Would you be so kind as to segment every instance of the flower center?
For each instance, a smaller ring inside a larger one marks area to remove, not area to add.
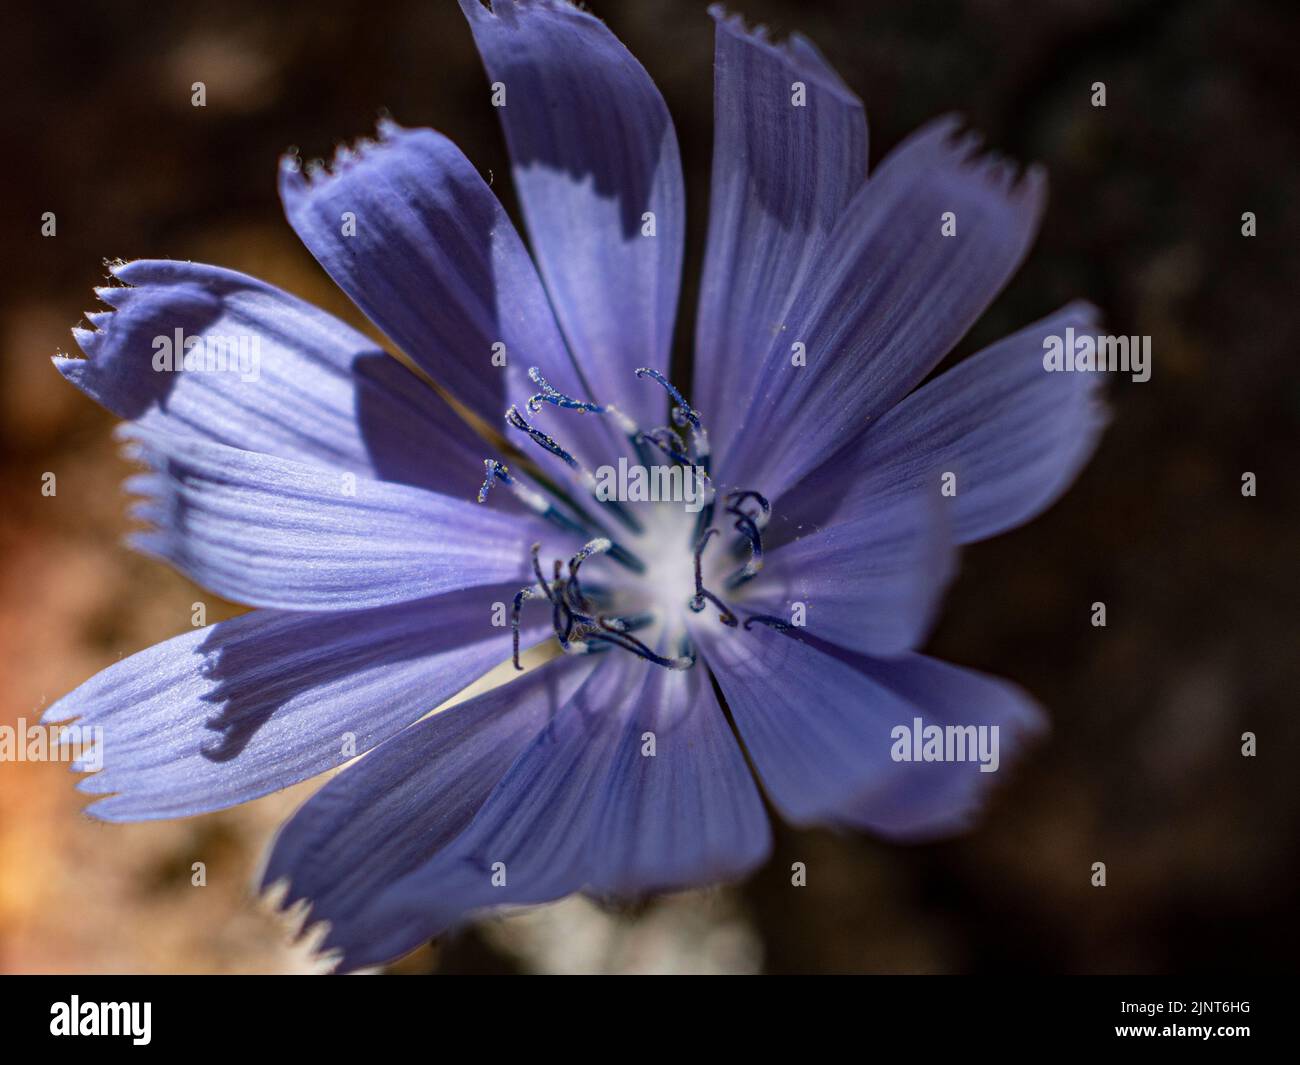
[[[495,482],[505,484],[531,509],[566,531],[590,537],[583,548],[566,561],[554,557],[546,568],[539,543],[532,546],[533,583],[520,589],[514,597],[512,617],[515,668],[523,669],[519,661],[520,615],[527,601],[544,598],[550,604],[554,634],[565,653],[596,653],[618,647],[666,668],[686,669],[696,661],[687,626],[691,615],[713,610],[719,623],[737,628],[738,618],[714,588],[735,589],[753,577],[762,566],[762,530],[771,514],[768,501],[755,490],[732,491],[719,498],[709,476],[709,442],[699,414],[660,372],[638,368],[636,376],[657,381],[673,399],[672,425],[643,430],[613,405],[578,400],[552,389],[535,366],[528,373],[539,389],[525,404],[531,414],[544,405],[614,418],[640,462],[637,466],[619,458],[617,488],[610,491],[615,467],[605,466],[593,474],[556,440],[532,425],[514,405],[505,414],[506,423],[563,463],[569,485],[526,484],[499,462],[485,459],[486,476],[478,498],[483,503]],[[605,565],[593,580],[583,563],[602,555],[619,568]],[[671,463],[650,466],[657,451]],[[729,546],[723,533],[728,524],[735,535]],[[629,468],[638,488],[630,489]]]

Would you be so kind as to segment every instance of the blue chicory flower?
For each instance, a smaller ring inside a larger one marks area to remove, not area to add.
[[[391,124],[315,173],[286,159],[280,187],[289,222],[329,274],[414,364],[417,374],[339,321],[268,284],[218,267],[162,260],[121,263],[77,340],[87,359],[55,358],[61,374],[121,418],[147,472],[128,482],[148,527],[134,542],[216,593],[257,609],[167,641],[108,668],[51,707],[45,719],[104,726],[103,770],[80,779],[94,816],[112,821],[190,816],[244,802],[366,755],[329,781],[282,829],[264,874],[330,924],[326,943],[349,969],[390,959],[488,906],[540,902],[578,891],[615,898],[742,877],[770,853],[769,823],[737,733],[774,808],[792,824],[854,827],[896,839],[927,839],[969,826],[993,777],[974,763],[897,759],[893,731],[916,721],[1000,728],[1003,760],[1042,726],[1038,709],[1009,684],[916,653],[954,568],[955,548],[1026,522],[1060,496],[1092,452],[1103,422],[1094,376],[1043,372],[1043,338],[1095,329],[1094,310],[1074,303],[921,384],[1017,269],[1038,226],[1045,180],[987,155],[948,118],[927,126],[893,150],[868,180],[864,108],[805,38],[779,45],[716,10],[715,153],[708,239],[689,393],[667,372],[684,236],[682,176],[672,120],[649,76],[600,21],[560,0],[461,0],[499,103],[535,263],[487,183],[446,137]],[[591,494],[597,467],[657,460],[704,471],[709,503],[598,501]],[[569,651],[436,715],[429,712],[524,646]],[[484,440],[424,376],[537,459],[487,458]],[[255,373],[210,372],[211,338],[255,338]]]

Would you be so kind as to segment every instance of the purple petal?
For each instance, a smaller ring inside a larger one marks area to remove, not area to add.
[[[802,604],[807,633],[849,648],[875,655],[898,655],[923,643],[956,566],[948,501],[940,497],[937,480],[932,488],[895,496],[883,502],[867,495],[852,508],[840,507],[834,524],[772,549],[766,555],[764,569],[731,600],[744,613],[767,614],[789,622],[794,603]]]
[[[762,384],[762,359],[803,282],[813,269],[848,202],[867,177],[867,126],[862,106],[808,41],[796,37],[783,46],[770,42],[762,30],[747,34],[740,20],[712,9],[716,26],[714,93],[714,145],[708,240],[696,333],[697,369],[690,399],[703,413],[720,448],[735,437],[739,419]],[[794,83],[804,84],[803,106],[793,106]]]
[[[97,294],[116,310],[91,316],[96,328],[73,330],[87,359],[55,357],[55,365],[64,376],[113,413],[151,429],[458,494],[471,492],[481,471],[482,446],[466,425],[436,393],[374,344],[342,322],[271,285],[232,271],[196,263],[141,260],[113,267],[113,275],[130,287],[100,288]],[[231,339],[244,345],[243,372],[228,357],[226,370],[170,368],[178,330],[183,338]],[[442,464],[429,463],[429,454],[445,456]]]
[[[288,880],[287,906],[301,899],[310,900],[312,921],[329,921],[332,927],[327,947],[347,947],[350,956],[364,949],[355,928],[374,919],[369,909],[378,894],[454,840],[466,827],[513,762],[586,681],[597,659],[555,661],[475,698],[419,721],[334,778],[304,805],[282,829],[276,841],[263,878],[264,886]],[[388,934],[401,935],[407,929],[399,923]]]
[[[289,221],[321,264],[381,330],[437,381],[496,428],[510,402],[521,402],[537,389],[527,380],[527,368],[537,365],[555,388],[583,398],[586,391],[576,373],[531,260],[500,202],[461,152],[446,137],[427,129],[405,130],[387,121],[380,126],[381,140],[341,154],[330,173],[303,175],[295,160],[287,160],[281,169],[281,194]],[[576,430],[589,432],[602,424],[587,418]],[[347,214],[355,220],[355,233],[343,233]],[[504,356],[504,368],[494,363],[494,355]]]
[[[326,945],[345,949],[345,968],[393,957],[484,907],[545,901],[579,890],[624,896],[736,876],[763,859],[770,846],[770,833],[758,794],[702,671],[667,674],[622,654],[605,662],[516,759],[457,838],[367,904],[345,927],[336,922]],[[647,730],[655,733],[656,755],[644,757]],[[495,862],[506,882],[492,882]],[[418,802],[421,810],[431,806],[425,793]]]
[[[855,656],[754,625],[746,637],[708,630],[702,641],[709,665],[714,670],[745,744],[770,797],[782,814],[794,824],[847,824],[871,827],[892,836],[929,835],[967,825],[997,773],[980,771],[978,762],[895,762],[893,730],[922,718],[925,724],[999,726],[1001,769],[1007,764],[1039,720],[1038,712],[1024,696],[1005,683],[915,655],[889,660]]]
[[[102,797],[87,812],[104,820],[121,821],[190,816],[242,803],[340,765],[414,721],[510,655],[510,635],[491,624],[492,601],[509,602],[513,586],[478,589],[374,610],[311,614],[257,611],[176,637],[110,666],[58,701],[43,715],[46,722],[78,718],[78,727],[103,727],[102,770],[80,781],[81,791]]]
[[[636,383],[631,371],[642,365],[667,370],[678,291],[684,239],[684,197],[677,141],[667,107],[644,69],[598,19],[560,0],[498,1],[490,11],[477,0],[460,0],[492,83],[505,87],[505,106],[498,107],[511,156],[514,178],[538,264],[565,334],[596,400],[617,403],[645,427],[662,422],[663,397],[652,385]],[[646,213],[653,213],[654,236],[646,236]]]
[[[703,668],[671,671],[650,667],[645,689],[634,703],[610,772],[589,848],[591,870],[585,886],[592,893],[624,897],[734,879],[761,863],[771,849],[770,827],[758,791]],[[654,756],[646,755],[651,736],[654,744]]]
[[[962,544],[990,537],[1028,521],[1048,507],[1065,491],[1093,453],[1106,421],[1099,374],[1046,372],[1043,367],[1044,340],[1073,328],[1076,336],[1097,334],[1096,310],[1085,304],[1075,303],[976,354],[914,392],[820,470],[779,501],[778,509],[793,520],[831,522],[853,518],[864,508],[884,506],[890,499],[920,490],[936,491],[945,471],[956,475],[956,496],[952,499],[955,537]]]
[[[890,153],[856,197],[794,303],[762,365],[764,383],[745,415],[733,462],[718,471],[725,480],[777,496],[910,392],[966,332],[1016,270],[1036,231],[1046,186],[1041,172],[1033,168],[1018,182],[1010,164],[977,156],[974,137],[954,138],[955,121],[943,120],[927,126]],[[805,344],[807,366],[793,364],[791,346]],[[956,215],[956,236],[943,236],[944,213]]]
[[[590,672],[575,695],[571,686],[539,702],[549,713],[539,716],[530,705],[529,725],[537,726],[522,748],[512,739],[509,754],[519,753],[504,775],[482,774],[491,792],[473,792],[473,803],[481,803],[462,832],[440,849],[424,848],[427,859],[410,871],[404,858],[417,852],[404,847],[398,872],[407,874],[341,920],[337,915],[324,947],[344,950],[342,968],[349,969],[391,959],[448,928],[473,911],[489,906],[550,900],[581,889],[584,881],[586,848],[598,809],[598,800],[630,707],[645,680],[645,663],[615,651]],[[424,774],[401,795],[410,795],[405,808],[423,810],[430,806]],[[422,734],[412,738],[428,756],[439,741],[422,722]],[[384,765],[374,766],[374,788],[383,788]],[[504,863],[505,884],[493,883],[496,863]],[[387,745],[395,759],[405,735]],[[366,788],[357,797],[373,801],[373,792]],[[431,843],[444,843],[441,834]]]
[[[132,512],[155,527],[151,532],[133,534],[133,546],[167,561],[214,593],[249,605],[294,610],[352,610],[429,597],[462,588],[502,582],[531,583],[526,545],[547,535],[554,542],[554,532],[529,516],[505,514],[478,503],[438,495],[419,488],[379,481],[198,441],[150,435],[137,437],[140,457],[156,471],[129,479],[127,489],[146,497]]]
[[[974,827],[999,773],[1012,763],[1028,744],[1042,736],[1048,726],[1039,707],[1017,687],[1005,681],[918,654],[889,659],[845,657],[873,681],[913,707],[926,725],[996,725],[999,730],[997,771],[984,773],[976,761],[892,763],[887,785],[841,811],[839,822],[845,826],[872,831],[891,839],[915,842],[959,834]]]

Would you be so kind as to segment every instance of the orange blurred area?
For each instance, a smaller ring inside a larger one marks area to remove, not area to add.
[[[276,824],[302,800],[302,788],[227,813],[177,822],[108,826],[80,813],[85,803],[65,762],[0,763],[0,972],[240,972],[305,971],[312,965],[307,951],[290,946],[284,923],[252,899],[255,865]],[[45,706],[101,668],[189,626],[194,602],[206,602],[211,621],[233,612],[162,567],[131,555],[118,544],[126,527],[120,482],[128,471],[109,437],[110,422],[64,384],[47,360],[36,356],[4,362],[5,432],[43,440],[49,450],[40,460],[6,470],[6,505],[0,536],[0,725],[35,727]],[[7,351],[50,345],[54,312],[33,310],[11,322]],[[206,867],[206,887],[192,886],[194,862]],[[56,495],[41,495],[45,473],[55,474]]]

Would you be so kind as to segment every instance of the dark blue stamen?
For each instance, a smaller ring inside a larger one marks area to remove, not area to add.
[[[749,548],[750,558],[742,569],[728,578],[724,585],[730,590],[738,587],[754,577],[763,566],[763,549],[759,517],[766,519],[770,514],[770,504],[764,496],[753,490],[739,490],[728,493],[724,500],[726,505],[725,512],[736,517],[734,528],[744,536]],[[751,513],[743,509],[743,505],[752,500],[759,504],[760,510]]]
[[[577,611],[583,613],[590,613],[593,604],[572,574],[570,580],[566,582],[563,589],[566,603],[572,611]]]
[[[718,533],[717,528],[708,528],[700,538],[694,552],[694,577],[697,601],[703,588],[702,573],[702,555],[705,548],[712,537]],[[703,604],[701,601],[698,606],[694,605],[695,600],[692,600],[692,608],[696,613],[703,609]]]
[[[549,403],[562,409],[573,410],[591,413],[604,414],[608,412],[608,408],[598,404],[578,400],[554,389],[542,376],[539,368],[534,366],[529,369],[529,377],[539,387],[540,392],[529,398],[526,405],[530,413],[537,413],[541,408],[542,403]]]
[[[590,609],[590,602],[583,592],[578,580],[578,571],[583,562],[594,554],[610,551],[613,545],[608,539],[598,539],[590,542],[569,560],[569,585],[574,602],[578,609],[585,611]]]
[[[760,531],[752,518],[744,514],[739,515],[733,527],[744,536],[749,548],[750,556],[746,564],[738,571],[727,578],[724,586],[731,591],[752,579],[761,570],[763,563],[763,549]],[[728,513],[736,514],[740,513],[729,508]]]
[[[761,535],[759,530],[753,519],[746,515],[740,514],[733,527],[748,539],[751,554],[750,561],[745,568],[751,572],[756,572],[761,565],[763,553]],[[728,510],[729,514],[737,512]]]
[[[563,586],[560,581],[560,562],[557,558],[554,562],[554,577],[552,583],[546,580],[541,570],[539,558],[540,544],[535,542],[531,549],[532,566],[538,583],[546,597],[552,604],[552,622],[553,630],[563,649],[568,651],[568,640],[573,628],[573,615],[563,597]]]
[[[526,586],[516,593],[513,600],[512,621],[512,643],[513,647],[512,660],[516,671],[524,671],[520,661],[520,615],[523,602],[534,597],[536,593],[532,586]]]
[[[497,479],[508,485],[514,484],[506,466],[499,462],[485,458],[484,463],[486,471],[485,479],[478,493],[477,500],[480,504],[486,502],[489,491]]]
[[[528,487],[509,473],[508,467],[496,460],[484,459],[486,473],[485,480],[479,491],[477,499],[480,504],[486,502],[490,489],[498,481],[508,486],[523,503],[535,512],[567,532],[575,532],[581,535],[590,535],[590,529],[578,521],[566,515],[536,491]]]
[[[529,424],[518,411],[516,406],[512,405],[506,413],[505,419],[508,424],[526,434],[540,447],[559,458],[572,468],[577,469],[578,465],[576,459],[550,437],[546,434]]]
[[[750,490],[736,490],[728,493],[724,500],[730,513],[743,513],[740,509],[741,505],[751,499],[757,501],[761,508],[761,512],[764,518],[769,517],[771,509],[769,501],[762,495],[756,491]],[[756,521],[757,515],[749,515]]]
[[[689,424],[697,430],[701,428],[699,413],[693,408],[678,389],[661,373],[655,369],[642,367],[635,370],[636,376],[642,378],[648,377],[660,384],[668,393],[678,406],[673,413],[673,418],[676,424],[683,425]]]
[[[564,586],[561,580],[561,563],[559,559],[555,559],[553,565],[554,586],[555,592],[552,597],[552,624],[563,649],[568,651],[568,641],[574,627],[574,615],[568,605],[567,598],[564,594]],[[561,635],[561,623],[563,623],[563,632]]]
[[[518,412],[517,406],[512,405],[505,414],[505,419],[509,425],[525,433],[540,447],[559,458],[580,475],[581,479],[594,494],[596,482],[592,474],[580,465],[574,457],[551,437],[533,426]],[[641,524],[617,500],[599,500],[603,505],[626,525],[633,532],[641,532]],[[570,500],[570,505],[579,510],[581,509]]]
[[[733,627],[738,623],[735,615],[723,601],[703,586],[702,571],[702,554],[711,538],[719,532],[716,528],[710,528],[702,535],[695,549],[694,560],[695,593],[687,606],[694,614],[703,611],[706,600],[713,603],[719,609],[719,620],[725,625]]]
[[[539,585],[549,601],[554,602],[555,597],[550,588],[548,583],[543,575],[540,565],[539,556],[541,545],[540,543],[534,543],[530,549],[532,566]]]
[[[625,631],[613,627],[608,618],[601,616],[596,619],[601,630],[587,634],[586,639],[612,643],[665,668],[674,669],[685,669],[694,665],[694,655],[669,658],[657,654],[643,642]]]
[[[561,622],[561,605],[557,590],[553,590],[551,583],[546,580],[541,569],[539,559],[540,543],[534,543],[531,548],[531,560],[534,573],[537,579],[537,583],[546,597],[552,604],[552,622],[554,630],[559,637]],[[558,561],[556,565],[557,571],[555,575],[558,582]],[[565,639],[561,637],[561,644]]]
[[[649,454],[644,448],[639,429],[632,420],[612,404],[601,404],[578,400],[555,389],[543,378],[538,367],[530,367],[529,376],[542,390],[527,400],[526,406],[531,413],[538,413],[542,403],[549,403],[561,409],[574,410],[585,413],[593,413],[613,417],[626,437],[635,449],[642,464],[649,465]]]
[[[781,618],[771,615],[763,615],[755,614],[747,617],[743,624],[744,630],[749,631],[753,623],[757,622],[773,628],[784,633],[792,630],[793,626]]]
[[[679,390],[660,372],[651,368],[642,367],[635,370],[637,377],[652,379],[660,384],[677,404],[671,411],[672,423],[679,427],[691,426],[691,454],[687,456],[685,446],[679,446],[671,451],[660,435],[665,430],[653,430],[649,433],[639,434],[640,439],[653,443],[679,463],[702,470],[706,480],[710,471],[710,444],[699,413],[692,407]],[[711,520],[713,503],[711,499],[697,516],[696,533],[705,528]]]
[[[577,508],[585,522],[572,517],[548,501],[538,492],[528,487],[509,473],[505,465],[494,460],[484,460],[487,476],[478,496],[479,503],[485,502],[489,490],[496,481],[506,484],[526,506],[565,532],[590,537],[596,531],[605,532],[605,528]],[[634,572],[640,573],[645,571],[644,563],[624,547],[613,542],[608,552],[611,557]]]
[[[666,450],[671,447],[678,453],[685,455],[688,447],[681,435],[671,427],[664,426],[652,429],[647,432],[640,434],[654,442]]]
[[[676,462],[688,467],[694,466],[694,461],[686,453],[686,445],[679,435],[669,428],[665,427],[637,433],[638,442],[647,442],[657,447]]]
[[[733,527],[748,539],[752,551],[757,555],[761,556],[761,535],[757,526],[751,517],[741,513]],[[727,510],[733,514],[738,512]]]
[[[693,612],[698,613],[704,609],[704,600],[714,603],[719,612],[719,621],[723,624],[734,628],[737,624],[737,618],[723,601],[713,593],[701,587],[688,606]]]

